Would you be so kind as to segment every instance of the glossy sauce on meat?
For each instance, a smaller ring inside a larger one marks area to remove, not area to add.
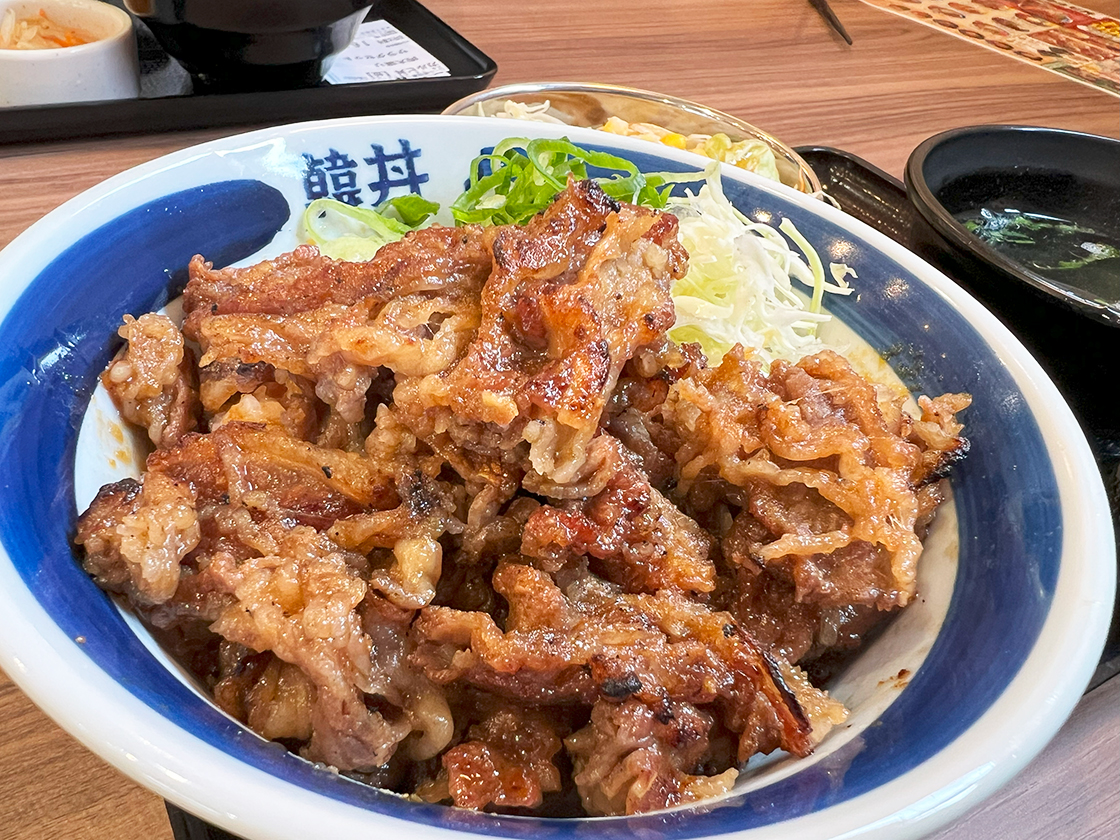
[[[216,269],[199,256],[191,262],[182,329],[161,314],[127,319],[120,332],[128,342],[101,378],[125,420],[144,429],[153,447],[143,477],[104,486],[77,525],[85,570],[106,590],[121,594],[164,644],[208,686],[219,706],[267,738],[362,781],[459,807],[551,815],[637,814],[708,798],[728,791],[752,755],[780,750],[805,757],[846,712],[799,667],[858,645],[863,635],[914,598],[922,535],[941,500],[941,477],[968,448],[955,415],[968,405],[967,395],[922,397],[912,418],[830,351],[766,370],[740,347],[712,369],[695,346],[674,347],[664,338],[675,317],[669,288],[688,265],[673,216],[609,200],[592,182],[571,182],[550,207],[523,227],[428,228],[385,247],[368,263],[333,262],[309,245],[252,267]]]

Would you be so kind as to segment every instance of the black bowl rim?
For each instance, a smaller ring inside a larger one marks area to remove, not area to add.
[[[1074,140],[1102,141],[1120,147],[1120,139],[1072,130],[1020,124],[987,124],[955,128],[931,136],[918,145],[909,156],[904,173],[907,194],[924,219],[953,246],[973,256],[1011,279],[1026,283],[1044,293],[1047,297],[1065,305],[1086,316],[1120,329],[1120,306],[1095,299],[1077,289],[1046,278],[994,249],[972,234],[951,216],[934,195],[925,180],[922,167],[932,150],[945,143],[971,135],[989,133],[1037,133],[1065,137]]]

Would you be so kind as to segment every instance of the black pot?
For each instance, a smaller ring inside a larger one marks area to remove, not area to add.
[[[188,70],[202,89],[230,91],[277,90],[311,86],[320,82],[334,56],[348,46],[375,0],[125,0],[126,7],[146,24],[164,49]]]

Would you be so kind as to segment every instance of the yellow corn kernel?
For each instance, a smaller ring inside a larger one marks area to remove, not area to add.
[[[661,142],[666,145],[680,149],[686,149],[686,139],[681,133],[668,133],[661,138]]]
[[[630,125],[625,121],[615,116],[611,116],[605,123],[600,130],[610,133],[626,136],[630,133]]]

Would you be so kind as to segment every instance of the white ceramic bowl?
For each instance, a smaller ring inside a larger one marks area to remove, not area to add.
[[[132,20],[124,10],[97,0],[0,0],[0,17],[9,7],[19,16],[34,14],[42,9],[51,20],[63,26],[76,28],[93,36],[96,40],[78,46],[29,50],[0,49],[0,107],[10,107],[134,98],[139,95],[139,71],[137,50]]]
[[[827,259],[842,260],[858,271],[858,295],[833,302],[832,310],[916,392],[969,391],[975,400],[964,416],[973,450],[952,476],[953,504],[941,511],[922,558],[918,597],[830,688],[853,710],[849,724],[832,732],[812,757],[798,761],[778,756],[750,765],[731,794],[699,805],[640,817],[566,821],[490,815],[412,802],[329,773],[263,740],[220,712],[82,572],[70,544],[76,516],[100,483],[135,467],[112,432],[112,410],[88,406],[121,315],[157,309],[178,292],[188,258],[199,251],[219,265],[252,261],[293,248],[299,211],[324,182],[309,177],[308,157],[321,160],[332,150],[351,159],[364,203],[413,188],[445,205],[461,190],[470,159],[509,134],[509,122],[482,118],[383,117],[331,121],[268,129],[189,148],[117,176],[56,209],[0,252],[0,635],[0,666],[57,722],[113,765],[178,805],[249,840],[396,835],[451,840],[465,834],[525,838],[696,838],[907,838],[933,830],[983,799],[1029,761],[1062,724],[1086,685],[1103,643],[1115,590],[1115,560],[1109,507],[1091,453],[1069,409],[1034,360],[995,318],[943,275],[879,233],[803,194],[725,166],[724,191],[746,215],[775,222],[788,216]],[[596,131],[518,123],[517,133],[570,139],[629,157],[644,169],[693,169],[694,157]]]

